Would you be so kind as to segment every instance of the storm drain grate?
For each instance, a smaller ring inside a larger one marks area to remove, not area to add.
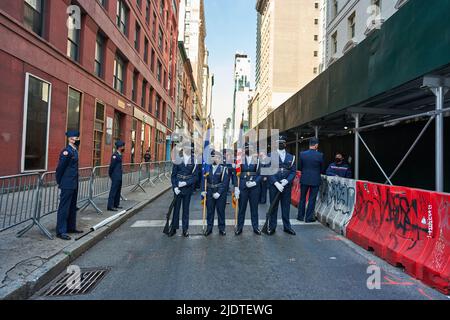
[[[42,296],[64,296],[81,295],[90,293],[98,284],[105,276],[109,270],[108,268],[98,268],[94,269],[80,269],[80,273],[79,282],[73,273],[68,273],[63,276],[59,279],[44,292]]]

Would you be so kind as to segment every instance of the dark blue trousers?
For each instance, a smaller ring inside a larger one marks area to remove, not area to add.
[[[122,185],[122,180],[119,180],[113,179],[111,183],[111,186],[109,195],[107,208],[111,208],[118,207],[120,204],[121,189]]]
[[[72,231],[76,229],[76,209],[77,197],[78,189],[61,189],[60,197],[60,201],[58,209],[57,216],[56,235],[65,234],[69,231]]]
[[[267,186],[268,182],[263,179],[260,184],[260,196],[259,203],[261,204],[265,204],[267,201]]]
[[[176,229],[179,229],[179,220],[181,205],[183,206],[182,221],[182,227],[183,231],[187,231],[189,227],[189,210],[190,202],[192,194],[188,193],[189,194],[180,194],[176,196],[176,200],[174,208],[172,223],[172,227]]]
[[[260,194],[259,186],[256,186],[250,189],[246,188],[240,190],[239,200],[238,223],[237,228],[242,229],[244,225],[247,206],[247,203],[250,203],[251,221],[253,229],[259,228],[258,204],[259,200],[259,192]]]
[[[218,227],[220,231],[225,231],[225,210],[227,194],[225,192],[217,199],[215,199],[211,196],[207,196],[206,202],[207,210],[207,230],[212,230],[214,225],[214,219],[215,213],[217,210],[218,222]]]
[[[301,190],[300,201],[298,209],[298,217],[296,217],[300,220],[304,220],[307,222],[311,221],[314,217],[315,208],[316,200],[318,194],[319,188],[319,186],[318,186],[301,185]],[[308,192],[309,191],[308,207],[306,211],[306,220],[305,217],[306,197]]]
[[[281,203],[281,212],[283,225],[285,229],[290,229],[291,227],[289,218],[290,214],[291,198],[291,185],[285,187],[279,198],[278,202],[275,205],[270,219],[269,226],[269,230],[276,230],[277,224],[278,212],[278,208]],[[269,189],[270,197],[270,203],[272,204],[276,196],[279,192],[277,188],[272,184]]]

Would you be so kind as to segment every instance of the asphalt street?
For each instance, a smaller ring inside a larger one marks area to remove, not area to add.
[[[427,300],[448,298],[407,275],[400,270],[387,264],[319,223],[306,224],[296,221],[296,208],[291,206],[291,216],[297,236],[285,234],[280,223],[274,236],[254,235],[248,220],[241,236],[235,236],[233,230],[234,213],[231,204],[227,204],[227,236],[220,236],[216,225],[211,235],[206,238],[200,234],[202,230],[202,210],[198,192],[192,197],[190,238],[182,238],[180,230],[172,239],[162,233],[165,216],[173,195],[171,190],[137,214],[88,251],[73,263],[83,268],[96,268],[107,267],[111,270],[90,294],[48,298],[36,294],[33,299],[246,299],[376,299]],[[368,267],[374,265],[381,269],[381,288],[369,290],[367,286]],[[260,205],[259,213],[262,227],[268,205]],[[248,207],[246,219],[250,218]]]

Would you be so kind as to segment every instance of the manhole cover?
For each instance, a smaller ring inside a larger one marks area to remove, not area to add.
[[[54,282],[41,296],[64,296],[81,295],[86,294],[92,291],[105,276],[109,270],[108,268],[98,268],[92,269],[81,269],[80,278],[77,284],[76,278],[73,273],[69,273],[65,274]]]

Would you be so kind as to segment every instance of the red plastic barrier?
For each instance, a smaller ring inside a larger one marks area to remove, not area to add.
[[[367,249],[372,249],[379,256],[394,265],[400,265],[404,267],[406,272],[445,293],[449,293],[450,273],[449,267],[450,251],[450,234],[449,211],[450,195],[440,194],[422,190],[357,181],[356,190],[357,194],[354,213],[347,228],[347,237],[354,242]]]
[[[297,170],[296,175],[293,181],[291,192],[291,204],[295,206],[296,207],[298,207],[299,203],[300,195],[300,182],[301,172]]]

